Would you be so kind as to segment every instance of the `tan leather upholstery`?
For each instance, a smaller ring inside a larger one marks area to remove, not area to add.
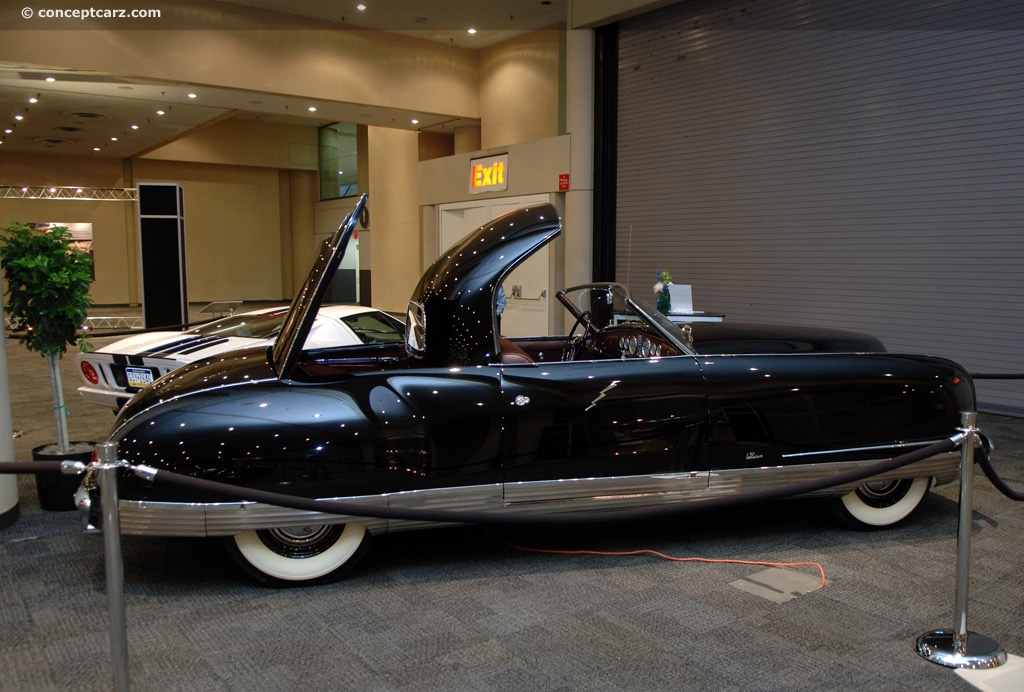
[[[501,349],[500,360],[501,364],[533,363],[534,361],[523,349],[511,341],[505,338],[500,338],[499,343]]]

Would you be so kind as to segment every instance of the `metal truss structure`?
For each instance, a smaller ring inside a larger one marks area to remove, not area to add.
[[[136,202],[138,198],[138,188],[113,188],[36,186],[22,186],[0,185],[0,199],[38,199]]]

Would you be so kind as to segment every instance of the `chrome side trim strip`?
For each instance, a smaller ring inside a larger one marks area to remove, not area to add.
[[[858,462],[841,462],[792,466],[765,467],[762,473],[753,473],[748,469],[719,471],[713,474],[709,490],[715,496],[766,490],[834,475],[875,464],[878,460]],[[931,476],[935,479],[935,485],[949,483],[957,477],[959,466],[959,453],[951,452],[932,457],[889,472],[872,476],[868,481],[874,481]],[[853,490],[867,481],[860,481],[831,487],[810,494],[808,496],[843,495]]]
[[[202,536],[227,536],[251,530],[297,527],[315,524],[363,523],[372,534],[424,526],[425,522],[391,520],[375,517],[360,517],[293,509],[255,502],[188,503],[138,501],[121,500],[119,504],[121,533],[127,535]],[[434,489],[369,496],[328,498],[369,507],[407,506],[428,509],[468,510],[493,510],[501,507],[501,484]]]
[[[690,473],[674,473],[632,477],[608,477],[511,483],[421,490],[369,496],[333,498],[372,507],[412,507],[425,509],[529,513],[615,510],[700,501],[766,490],[824,477],[875,464],[877,460]],[[123,535],[206,536],[225,536],[251,530],[353,522],[363,523],[372,534],[442,525],[436,522],[359,517],[289,509],[255,502],[180,503],[121,500],[120,505],[120,524]],[[951,451],[869,479],[874,480],[931,476],[940,484],[955,480],[959,466],[959,454]],[[859,483],[828,488],[813,495],[842,495],[854,489]]]
[[[921,449],[949,438],[943,438],[925,442],[903,443],[897,443],[880,445],[824,450],[809,452],[805,452],[786,454],[781,457],[785,459],[831,455],[856,454],[867,452],[873,452],[885,450],[892,450],[902,453],[906,453],[915,449]],[[890,458],[894,458],[899,454],[893,454]]]

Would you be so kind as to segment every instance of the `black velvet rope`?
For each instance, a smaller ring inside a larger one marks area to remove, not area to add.
[[[620,520],[631,520],[688,514],[696,511],[717,510],[800,495],[847,483],[855,482],[911,464],[936,455],[955,450],[960,445],[954,438],[949,438],[895,458],[830,476],[741,495],[733,495],[687,503],[675,503],[634,509],[597,511],[585,513],[555,512],[543,514],[510,512],[455,510],[426,510],[413,508],[372,506],[338,500],[319,500],[248,488],[207,480],[150,467],[127,467],[156,483],[163,483],[200,492],[218,494],[241,501],[251,501],[300,510],[377,518],[498,525],[528,525],[579,524]],[[1024,501],[1024,494],[1011,488],[995,471],[983,446],[976,450],[975,458],[987,478],[1000,492],[1013,501]],[[42,462],[0,462],[0,474],[26,474],[61,471],[62,461]]]
[[[454,510],[428,510],[404,507],[381,507],[337,500],[317,500],[286,495],[269,491],[249,489],[185,475],[158,469],[151,477],[154,483],[163,483],[200,492],[213,493],[243,501],[253,501],[294,509],[357,516],[407,520],[500,525],[519,525],[583,524],[600,522],[635,520],[676,516],[704,510],[721,509],[804,494],[841,484],[862,480],[957,448],[957,442],[950,438],[889,460],[884,460],[869,466],[836,474],[827,478],[811,480],[743,495],[729,496],[688,503],[677,503],[631,509],[598,511],[584,513],[556,512],[541,514],[513,512]],[[141,475],[150,478],[151,469]]]
[[[1004,495],[1010,499],[1019,502],[1024,501],[1024,494],[1011,488],[996,472],[991,463],[986,449],[983,447],[976,451],[975,457],[977,462],[990,482]]]
[[[19,462],[15,461],[11,462],[0,462],[0,474],[27,474],[42,473],[54,471],[60,471],[62,462],[58,461]]]

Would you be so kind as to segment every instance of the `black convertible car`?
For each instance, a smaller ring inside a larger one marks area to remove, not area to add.
[[[124,474],[120,484],[121,530],[126,534],[224,537],[240,565],[265,582],[281,585],[332,580],[349,568],[375,533],[443,524],[444,511],[536,518],[685,504],[741,496],[858,469],[956,435],[962,411],[974,411],[975,395],[970,377],[956,363],[932,357],[888,354],[876,338],[847,331],[717,323],[674,324],[617,283],[570,287],[557,295],[574,325],[567,335],[508,339],[498,333],[495,306],[498,288],[513,269],[562,230],[555,207],[543,205],[511,212],[487,224],[444,253],[423,275],[409,303],[405,342],[301,350],[365,202],[365,197],[325,245],[305,287],[295,299],[276,344],[227,354],[175,370],[138,394],[121,410],[109,439],[127,462],[244,488],[318,500],[333,499],[371,512],[398,508],[443,511],[436,517],[343,515],[235,499],[222,493]],[[893,471],[824,489],[849,521],[866,527],[893,525],[912,513],[933,483],[956,478],[957,453],[944,451]],[[82,509],[97,524],[100,493],[91,474],[78,494]]]

